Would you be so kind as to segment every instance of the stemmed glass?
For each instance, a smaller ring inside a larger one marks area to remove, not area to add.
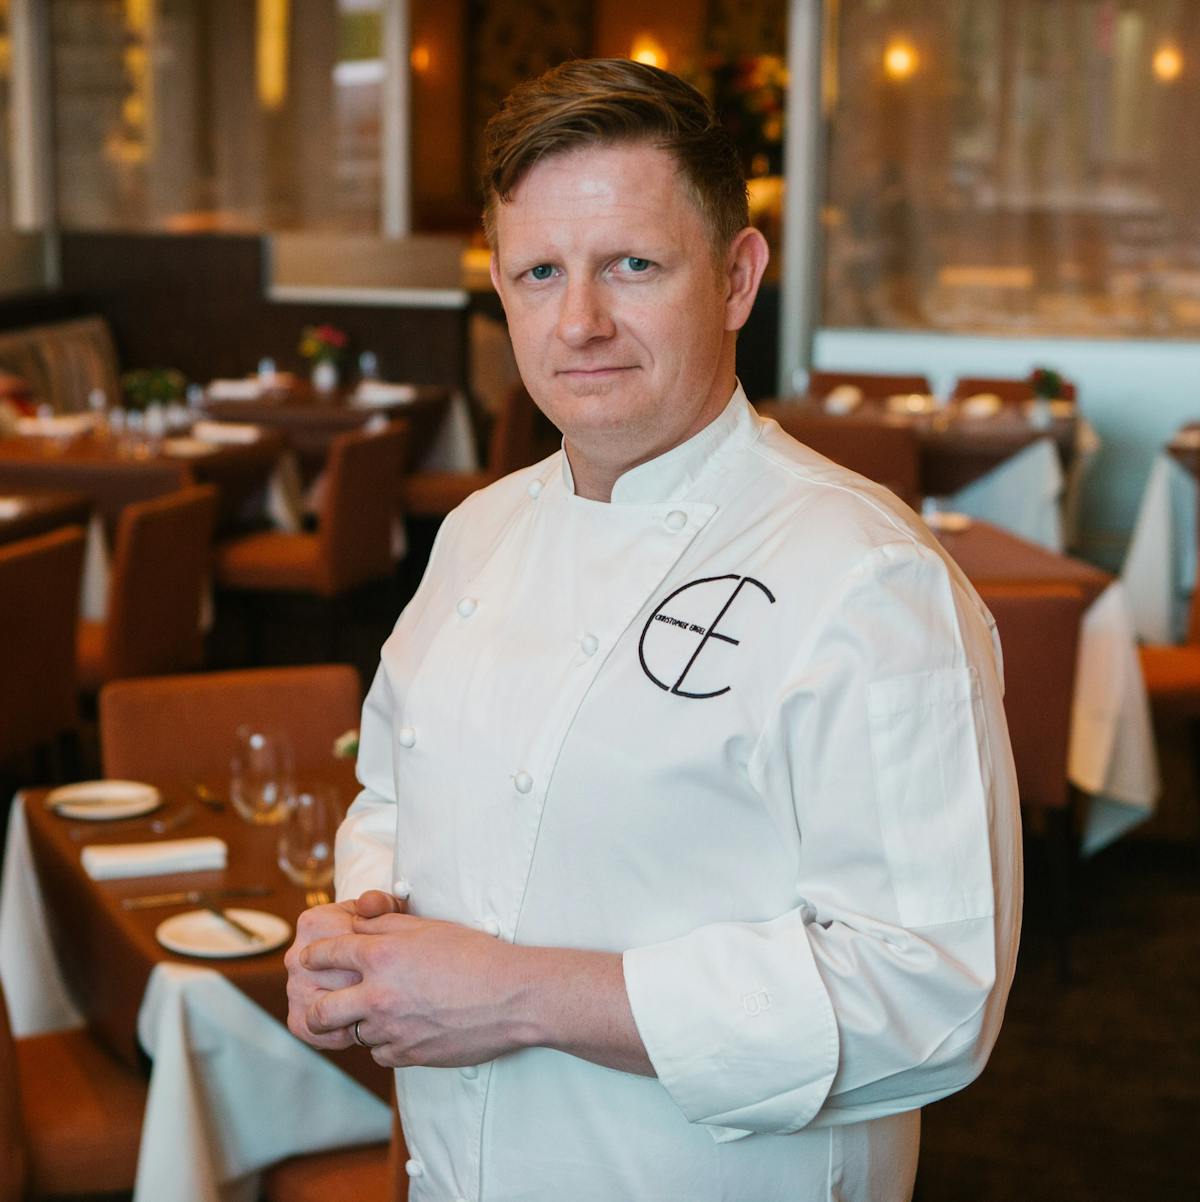
[[[294,883],[310,890],[322,889],[331,883],[334,872],[334,841],[340,817],[336,790],[314,785],[293,792],[286,805],[286,820],[280,834],[278,846],[278,862],[285,875]]]
[[[287,801],[293,790],[294,758],[289,740],[283,732],[243,725],[238,728],[236,748],[230,763],[230,796],[235,808],[244,819],[255,825],[271,825],[283,822],[287,815]]]

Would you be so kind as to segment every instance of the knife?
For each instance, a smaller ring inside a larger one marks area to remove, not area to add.
[[[205,890],[191,890],[122,898],[122,907],[127,910],[136,910],[185,904],[199,904],[208,906],[211,899],[255,897],[268,896],[272,891],[271,887],[264,885],[239,886]]]
[[[258,932],[233,917],[227,912],[212,902],[204,902],[204,908],[237,932],[250,942],[265,942],[264,937]]]

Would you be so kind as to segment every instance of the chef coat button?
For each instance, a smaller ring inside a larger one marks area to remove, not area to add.
[[[421,1161],[415,1158],[410,1158],[405,1165],[405,1171],[409,1177],[414,1178],[420,1177],[424,1175],[424,1167]]]
[[[400,877],[393,882],[392,889],[393,896],[404,901],[411,896],[411,884],[407,879]]]
[[[410,748],[414,746],[416,741],[416,734],[415,729],[409,726],[405,726],[400,729],[397,736],[398,741],[401,746],[405,748]]]
[[[456,608],[460,617],[467,618],[471,616],[475,611],[477,607],[477,602],[474,598],[468,597],[464,597],[458,601]]]
[[[514,787],[520,793],[527,794],[532,790],[533,784],[533,779],[527,771],[519,771],[514,778]]]
[[[475,1065],[467,1065],[460,1068],[460,1073],[462,1077],[468,1080],[473,1080],[477,1078],[479,1074],[479,1068]]]
[[[682,511],[676,510],[671,512],[666,516],[665,523],[668,529],[673,532],[677,532],[683,529],[687,523],[687,515]]]
[[[535,499],[539,496],[543,489],[543,483],[539,480],[533,480],[528,487],[528,493],[530,497]]]
[[[501,925],[498,919],[493,916],[488,916],[482,923],[483,930],[488,934],[494,937],[499,937],[501,930]]]
[[[591,634],[586,634],[581,641],[581,648],[585,655],[589,656],[593,656],[599,648],[599,641],[597,637]]]

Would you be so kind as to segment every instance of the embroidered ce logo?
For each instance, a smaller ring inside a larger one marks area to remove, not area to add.
[[[739,640],[717,629],[747,586],[752,586],[773,605],[776,600],[767,587],[753,577],[728,574],[689,582],[671,593],[656,607],[644,626],[639,643],[639,658],[643,671],[658,687],[676,696],[692,699],[714,698],[728,692],[731,686],[690,690],[683,687],[689,676],[695,671],[703,653],[711,640],[737,647]]]

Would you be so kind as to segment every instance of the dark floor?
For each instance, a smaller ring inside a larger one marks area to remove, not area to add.
[[[1073,946],[1073,979],[1066,986],[1057,982],[1036,870],[1030,876],[1025,937],[1005,1025],[987,1070],[971,1088],[925,1110],[917,1199],[922,1202],[1193,1202],[1200,1198],[1200,855],[1195,844],[1128,840],[1105,851],[1084,866],[1076,883],[1080,906]]]

